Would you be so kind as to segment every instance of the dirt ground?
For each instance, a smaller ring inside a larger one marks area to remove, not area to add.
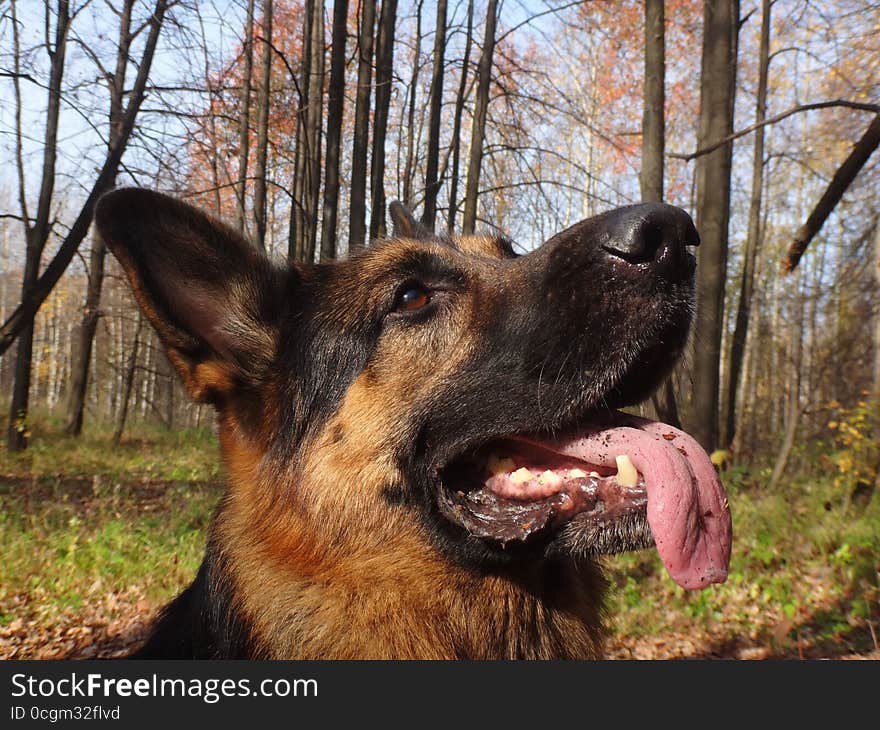
[[[35,620],[31,622],[15,621],[0,629],[0,659],[74,659],[119,658],[136,649],[146,636],[151,618],[157,608],[136,596],[109,595],[104,605],[92,606],[78,613],[70,612],[52,627],[46,627]],[[670,634],[649,638],[611,638],[606,648],[607,658],[628,660],[725,659],[757,660],[768,659],[867,659],[880,660],[880,649],[864,653],[855,653],[845,644],[836,645],[825,643],[818,645],[804,643],[779,650],[747,639],[736,641],[704,634]]]

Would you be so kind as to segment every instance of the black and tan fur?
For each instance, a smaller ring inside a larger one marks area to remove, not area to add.
[[[215,405],[228,486],[212,525],[204,562],[193,584],[165,609],[140,656],[286,658],[560,658],[601,656],[603,579],[596,565],[565,531],[530,544],[503,547],[472,537],[437,510],[438,471],[455,453],[476,440],[520,431],[552,433],[601,408],[621,406],[644,398],[677,358],[690,323],[693,267],[683,249],[669,271],[646,275],[637,262],[609,258],[607,240],[631,234],[625,210],[580,223],[523,257],[502,238],[432,236],[419,229],[401,207],[394,207],[395,235],[348,260],[326,265],[285,267],[271,263],[236,232],[179,201],[149,191],[128,189],[105,195],[96,212],[97,227],[125,270],[134,292],[194,399]],[[412,313],[399,308],[400,290],[420,286],[430,294],[430,304]]]

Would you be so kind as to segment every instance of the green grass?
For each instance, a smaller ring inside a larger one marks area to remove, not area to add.
[[[221,471],[216,439],[211,430],[207,428],[172,431],[158,427],[140,426],[128,432],[119,445],[112,444],[111,431],[88,429],[78,438],[67,436],[61,430],[40,422],[33,427],[27,450],[20,454],[9,454],[4,448],[0,453],[0,474],[23,478],[32,478],[44,481],[59,477],[127,481],[183,481],[204,483],[219,480]]]
[[[831,477],[793,479],[773,493],[765,489],[766,475],[749,475],[758,479],[743,480],[741,472],[724,476],[734,521],[734,541],[730,575],[726,583],[697,592],[688,592],[671,583],[654,551],[618,556],[608,561],[614,586],[610,606],[619,635],[636,637],[668,632],[705,631],[723,640],[746,636],[770,644],[784,645],[798,640],[816,643],[848,644],[858,650],[874,649],[867,620],[873,621],[875,629],[880,618],[880,496],[875,496],[864,510],[849,506]]]
[[[88,433],[80,440],[42,429],[35,429],[29,449],[22,456],[0,452],[0,544],[4,545],[0,571],[0,627],[20,617],[51,622],[58,613],[79,609],[112,593],[154,602],[167,599],[193,579],[204,550],[205,532],[222,489],[217,442],[208,429],[175,433],[143,429],[116,447],[107,433]]]
[[[72,626],[97,605],[101,615],[112,619],[117,595],[121,610],[143,601],[149,609],[174,595],[192,579],[201,560],[207,526],[223,487],[216,440],[207,428],[174,433],[141,427],[116,447],[106,432],[94,431],[74,440],[53,427],[37,424],[27,453],[13,456],[0,449],[0,543],[4,548],[0,567],[0,631],[20,619],[50,627],[61,620]],[[724,474],[734,520],[734,547],[730,577],[725,584],[697,592],[683,591],[667,576],[654,550],[617,556],[607,561],[612,584],[609,606],[613,629],[620,641],[636,642],[666,636],[700,636],[720,645],[744,639],[789,657],[805,642],[815,655],[840,655],[840,646],[856,652],[875,650],[870,630],[880,628],[880,494],[863,507],[848,504],[833,475],[793,478],[774,493],[766,490],[767,473],[736,468]]]

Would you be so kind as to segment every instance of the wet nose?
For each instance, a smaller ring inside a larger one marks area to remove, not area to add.
[[[683,210],[674,206],[658,203],[645,203],[616,210],[614,220],[608,222],[605,239],[600,245],[609,257],[621,260],[633,266],[641,266],[660,276],[672,277],[683,273],[683,269],[693,267],[693,258],[686,255],[686,247],[699,245],[699,236],[691,217]]]

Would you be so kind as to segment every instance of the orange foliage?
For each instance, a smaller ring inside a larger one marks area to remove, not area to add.
[[[236,196],[234,184],[238,179],[240,92],[244,71],[243,42],[229,65],[210,79],[210,86],[215,92],[189,146],[190,167],[187,177],[187,186],[195,203],[206,207],[227,218],[233,218],[236,208]],[[286,185],[292,177],[296,126],[296,112],[300,104],[296,86],[290,72],[298,73],[301,61],[303,17],[304,9],[302,0],[274,0],[270,93],[268,170],[273,178]],[[260,61],[265,48],[261,34],[261,17],[255,17],[249,134],[249,152],[248,171],[253,170],[255,160],[257,107],[256,100]]]
[[[597,110],[596,123],[609,143],[602,157],[616,174],[638,170],[641,145],[641,126],[644,68],[644,0],[618,0],[613,2],[594,2],[581,5],[576,14],[577,31],[584,39],[583,67],[595,74],[593,85]],[[702,3],[698,0],[666,0],[666,107],[667,143],[670,148],[692,145],[699,101],[699,73],[702,19]],[[684,165],[672,164],[667,172],[667,198],[681,202],[691,187]]]

